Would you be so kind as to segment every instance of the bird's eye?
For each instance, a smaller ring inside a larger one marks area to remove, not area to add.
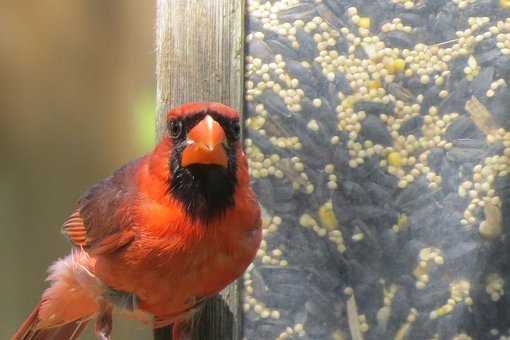
[[[183,128],[182,123],[182,121],[178,120],[174,120],[169,123],[169,133],[172,138],[176,138],[180,137]]]
[[[235,139],[237,140],[240,136],[240,132],[241,130],[240,125],[238,121],[233,121],[231,126],[231,130],[234,138]]]

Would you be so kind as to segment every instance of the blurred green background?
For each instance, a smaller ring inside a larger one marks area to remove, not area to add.
[[[154,28],[155,5],[153,1],[124,0],[62,0],[30,1],[2,0],[0,7],[0,223],[0,265],[3,270],[1,277],[0,339],[8,339],[37,302],[46,285],[44,281],[48,265],[68,252],[69,245],[59,231],[62,222],[73,209],[78,198],[87,188],[129,160],[149,150],[154,140]],[[113,339],[150,339],[149,330],[138,323],[115,318]],[[90,329],[85,339],[93,339]]]

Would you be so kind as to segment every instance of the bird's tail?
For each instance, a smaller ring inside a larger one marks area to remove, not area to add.
[[[98,299],[100,287],[100,283],[88,269],[87,257],[82,252],[74,252],[65,258],[59,260],[50,267],[48,280],[52,282],[50,286],[44,293],[41,300],[34,309],[12,338],[12,340],[69,340],[76,339],[85,327],[88,321],[98,313],[99,309]]]
[[[49,328],[39,328],[39,320],[38,316],[41,305],[41,303],[39,303],[30,314],[14,335],[11,340],[72,340],[77,339],[86,326],[88,321],[86,320],[79,320],[67,323],[62,325]]]

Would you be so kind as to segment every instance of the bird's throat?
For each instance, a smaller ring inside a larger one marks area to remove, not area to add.
[[[231,169],[216,165],[195,164],[187,167],[177,167],[174,172],[169,184],[170,190],[173,196],[181,202],[184,208],[191,217],[205,221],[209,221],[225,214],[226,210],[234,205],[234,194],[237,182],[235,175]]]

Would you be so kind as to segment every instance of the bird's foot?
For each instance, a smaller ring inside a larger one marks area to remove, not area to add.
[[[183,320],[176,322],[173,326],[173,339],[171,340],[191,340],[192,334],[191,325],[191,321],[189,320]]]
[[[110,336],[103,333],[97,333],[97,336],[99,340],[110,340]]]
[[[95,328],[95,333],[99,340],[110,340],[110,333],[111,335],[113,321],[112,320],[112,310],[111,306],[103,305],[101,308],[99,313],[96,319]]]

